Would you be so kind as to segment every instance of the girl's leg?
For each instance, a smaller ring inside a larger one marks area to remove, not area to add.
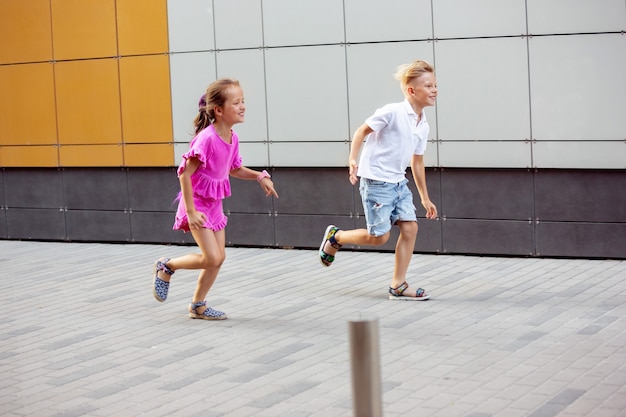
[[[193,303],[204,301],[215,280],[222,265],[225,259],[225,230],[215,231],[207,229],[201,229],[192,231],[193,236],[200,249],[203,254],[193,256],[189,255],[179,258],[183,265],[196,266],[195,268],[184,268],[187,269],[200,269],[196,288],[192,300]],[[200,315],[207,307],[197,307],[197,311]]]
[[[391,286],[392,288],[396,288],[403,284],[406,279],[408,268],[413,254],[418,228],[417,222],[413,221],[398,221],[400,232],[395,251],[395,260],[394,271]],[[415,296],[415,290],[410,288],[404,293],[408,296]]]
[[[203,269],[203,265],[205,264],[205,256],[202,254],[189,254],[167,260],[166,265],[170,270],[175,271],[179,269],[194,270]],[[202,251],[202,247],[198,241],[200,238],[196,237],[195,233],[206,231],[212,234],[216,234],[220,232],[214,232],[208,229],[203,229],[196,231],[192,231],[194,239]],[[159,269],[158,274],[159,278],[167,282],[170,280],[170,275]],[[166,260],[166,258],[160,258],[161,263]],[[222,244],[222,252],[224,252],[224,244]]]

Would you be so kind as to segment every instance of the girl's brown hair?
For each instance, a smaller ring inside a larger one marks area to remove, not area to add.
[[[224,106],[227,97],[226,96],[225,91],[232,86],[241,86],[238,80],[224,78],[226,79],[219,79],[210,84],[205,93],[200,99],[199,104],[199,112],[194,121],[195,135],[211,124],[215,122],[215,114],[214,110],[215,106]]]

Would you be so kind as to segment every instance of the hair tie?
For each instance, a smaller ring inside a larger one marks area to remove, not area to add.
[[[206,111],[206,94],[203,94],[200,99],[198,103],[199,109],[200,112],[205,111]]]

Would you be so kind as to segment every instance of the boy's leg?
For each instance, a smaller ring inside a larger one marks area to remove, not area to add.
[[[331,265],[338,250],[345,244],[351,244],[361,246],[379,246],[385,244],[388,240],[390,235],[390,231],[381,236],[376,236],[370,235],[366,229],[341,230],[330,224],[326,230],[319,250],[320,260],[325,267]]]
[[[400,230],[399,237],[396,246],[394,271],[389,291],[391,299],[412,300],[427,300],[429,297],[422,288],[411,288],[406,281],[408,268],[412,257],[418,230],[418,226],[412,194],[406,183],[399,185],[399,196],[394,213],[394,217]]]
[[[408,269],[413,254],[418,228],[417,222],[413,221],[398,221],[398,224],[400,231],[399,237],[396,245],[394,270],[391,285],[392,288],[396,288],[400,286],[405,282]],[[416,290],[412,288],[410,288],[405,291],[405,295],[410,296],[415,296]]]
[[[397,185],[380,181],[375,181],[361,178],[360,192],[366,221],[367,229],[341,230],[332,225],[327,228],[319,250],[320,261],[325,266],[330,266],[334,259],[335,255],[341,246],[345,244],[351,244],[361,246],[379,246],[384,244],[389,240],[391,225],[391,214],[393,210],[393,204],[396,194],[394,189]]]

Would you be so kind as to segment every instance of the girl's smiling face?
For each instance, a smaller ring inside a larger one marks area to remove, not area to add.
[[[223,106],[219,107],[216,106],[215,113],[220,116],[223,122],[231,126],[235,124],[244,122],[245,118],[245,102],[242,88],[238,86],[234,85],[225,90],[224,93],[226,99]]]

